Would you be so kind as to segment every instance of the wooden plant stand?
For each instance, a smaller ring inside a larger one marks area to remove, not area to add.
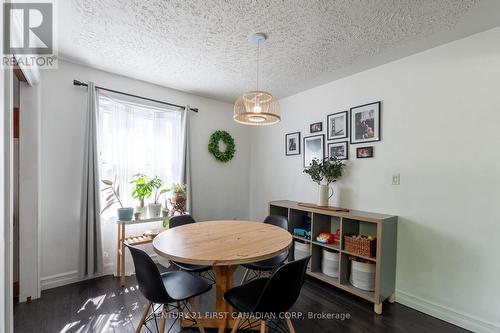
[[[144,244],[152,242],[156,234],[145,234],[130,236],[126,236],[126,226],[141,224],[145,223],[158,222],[165,220],[167,218],[161,217],[156,218],[144,219],[140,220],[124,221],[117,221],[117,230],[118,228],[117,237],[117,275],[120,279],[121,288],[125,286],[125,243],[132,246]]]

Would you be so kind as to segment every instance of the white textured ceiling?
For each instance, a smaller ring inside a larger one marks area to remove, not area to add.
[[[195,0],[65,0],[59,2],[59,52],[62,58],[173,88],[231,102],[244,91],[255,89],[256,73],[256,48],[247,40],[253,32],[268,33],[268,41],[261,47],[261,88],[268,90],[278,97],[283,97],[359,70],[398,58],[497,25],[498,13],[491,14],[492,7],[497,9],[500,1],[460,0],[301,0],[261,1],[251,0],[237,1]]]

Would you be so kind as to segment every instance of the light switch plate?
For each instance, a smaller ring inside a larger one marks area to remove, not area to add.
[[[393,173],[392,180],[392,185],[400,185],[400,174],[398,173],[394,174]]]

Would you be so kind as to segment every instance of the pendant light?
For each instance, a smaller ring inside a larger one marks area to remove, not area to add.
[[[266,125],[271,125],[277,123],[281,120],[281,110],[278,102],[271,93],[259,90],[259,70],[260,44],[264,42],[267,38],[265,34],[261,33],[256,33],[250,37],[251,42],[257,45],[257,90],[246,92],[235,101],[233,118],[236,122],[247,125],[259,126]]]

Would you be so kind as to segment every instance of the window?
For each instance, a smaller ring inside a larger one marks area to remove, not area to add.
[[[181,180],[181,158],[182,154],[181,133],[182,112],[161,107],[151,104],[139,104],[126,100],[117,98],[113,95],[107,93],[99,92],[99,109],[98,118],[99,134],[100,178],[105,179],[115,180],[119,185],[120,199],[125,207],[136,207],[139,203],[130,196],[132,186],[130,181],[135,173],[143,173],[151,177],[158,176],[168,185]],[[120,207],[116,204],[102,215],[103,221],[116,216],[116,208]],[[101,204],[104,206],[104,199]]]

